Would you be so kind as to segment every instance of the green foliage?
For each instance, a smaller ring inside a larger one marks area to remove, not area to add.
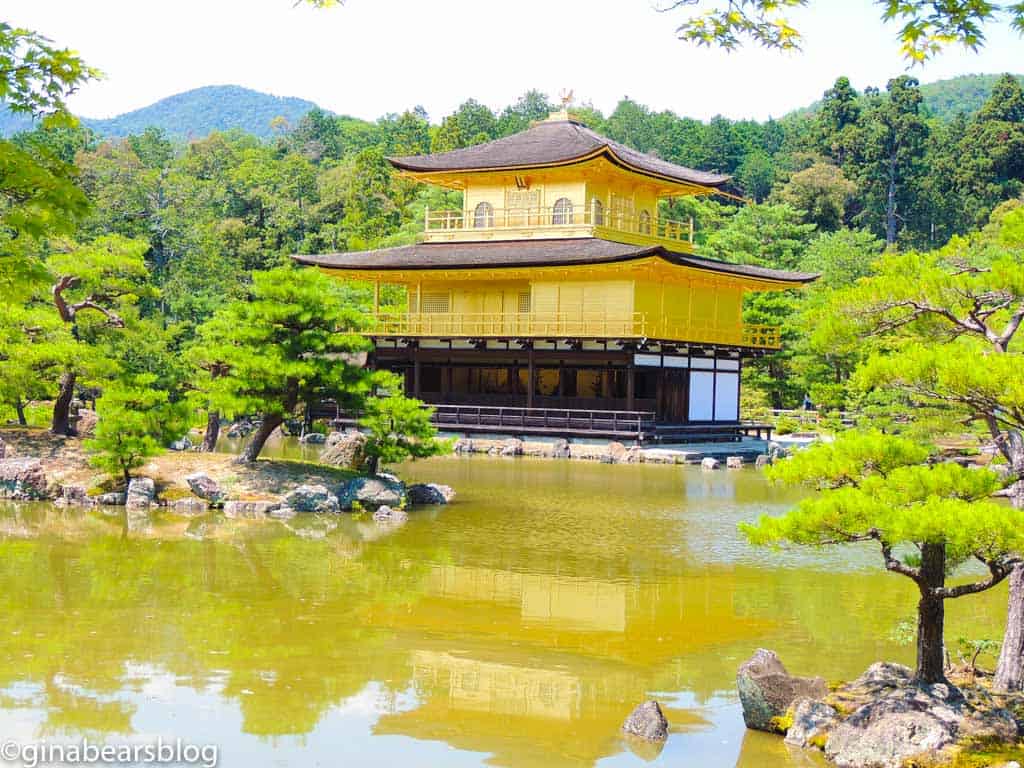
[[[821,545],[870,539],[880,542],[888,562],[888,550],[899,545],[941,544],[945,549],[948,568],[973,557],[999,565],[1024,544],[1024,511],[988,500],[1003,483],[994,472],[964,468],[954,463],[924,464],[929,450],[907,439],[870,431],[841,433],[832,443],[813,446],[770,468],[769,475],[773,480],[821,489],[782,517],[762,517],[754,524],[741,524],[741,528],[753,544],[769,545],[787,542],[804,545]]]
[[[208,372],[195,380],[212,408],[229,417],[259,413],[265,421],[272,417],[278,422],[295,414],[300,403],[315,403],[333,397],[348,407],[359,403],[370,387],[360,354],[369,350],[369,342],[359,333],[364,317],[353,307],[343,303],[336,283],[315,270],[282,267],[255,274],[249,300],[236,300],[223,307],[198,329],[198,339],[189,356],[194,366]]]
[[[113,475],[121,475],[127,484],[131,470],[143,465],[148,458],[162,453],[167,443],[181,436],[185,429],[184,420],[185,415],[181,407],[170,404],[167,392],[154,387],[155,377],[151,375],[141,375],[125,381],[116,381],[105,386],[103,395],[97,402],[98,420],[94,438],[85,441],[86,447],[93,452],[89,462]]]
[[[903,55],[913,64],[923,63],[954,43],[975,51],[985,43],[983,26],[1001,21],[1003,13],[1009,18],[1010,26],[1019,33],[1024,32],[1024,5],[1016,3],[1003,7],[993,3],[976,0],[961,0],[937,3],[929,0],[875,0],[883,9],[882,17],[885,21],[901,24],[898,35]],[[802,42],[801,33],[789,24],[786,13],[793,8],[809,4],[807,0],[739,0],[727,3],[703,3],[699,0],[676,0],[670,8],[711,6],[685,20],[676,30],[680,38],[698,45],[719,47],[731,51],[740,47],[745,39],[769,49],[786,50],[800,49]]]
[[[444,453],[450,449],[448,445],[437,440],[437,430],[431,422],[432,410],[425,407],[421,401],[396,394],[401,391],[401,381],[391,374],[377,373],[375,377],[375,385],[388,393],[371,397],[366,400],[360,420],[360,425],[367,430],[368,438],[365,449],[375,471],[380,463],[386,464],[395,463],[408,459],[424,458]]]

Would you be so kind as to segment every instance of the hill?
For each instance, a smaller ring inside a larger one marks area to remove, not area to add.
[[[962,112],[969,115],[979,110],[989,96],[1000,74],[971,74],[925,84],[921,86],[922,97],[929,112],[940,119],[949,120]],[[1016,75],[1017,79],[1024,85],[1024,75]]]
[[[165,98],[145,107],[109,119],[81,118],[82,122],[102,136],[119,137],[140,133],[150,126],[161,128],[170,136],[175,138],[204,137],[214,130],[239,129],[262,138],[272,135],[271,121],[282,115],[293,126],[308,112],[318,105],[307,100],[291,97],[280,97],[233,85],[202,87]],[[29,118],[0,111],[0,136],[7,136],[33,127]]]

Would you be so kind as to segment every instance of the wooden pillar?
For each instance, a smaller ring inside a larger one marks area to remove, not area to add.
[[[627,401],[626,410],[631,411],[635,409],[635,365],[631,362],[627,364],[626,374],[627,372],[626,385],[626,399]]]
[[[534,392],[536,383],[535,354],[532,344],[528,350],[528,373],[527,396],[527,408],[532,408],[534,400]]]
[[[374,281],[373,302],[373,312],[375,316],[379,313],[380,301],[380,285],[379,281]]]
[[[414,360],[413,369],[413,397],[419,399],[421,394],[421,363],[419,346],[413,348],[413,356]]]

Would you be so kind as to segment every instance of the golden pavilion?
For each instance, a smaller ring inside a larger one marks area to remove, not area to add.
[[[817,275],[728,263],[695,255],[692,221],[676,221],[660,215],[659,200],[718,192],[730,177],[693,170],[639,152],[597,134],[562,111],[522,132],[487,143],[437,154],[388,158],[404,177],[463,192],[463,210],[426,210],[421,243],[372,251],[294,256],[339,278],[372,282],[374,289],[371,365],[403,374],[407,393],[435,406],[437,424],[452,431],[571,436],[586,435],[640,439],[728,439],[740,436],[739,394],[742,360],[769,353],[780,346],[779,328],[742,323],[743,296],[746,292],[785,290],[811,282]],[[402,311],[381,311],[381,286],[402,286],[408,299]]]

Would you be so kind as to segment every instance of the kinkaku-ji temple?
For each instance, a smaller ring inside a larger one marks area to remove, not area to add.
[[[374,285],[371,365],[403,374],[407,394],[436,406],[435,421],[446,430],[525,435],[586,435],[644,440],[737,439],[752,426],[739,421],[740,375],[744,360],[771,353],[780,347],[779,328],[742,323],[744,293],[791,289],[815,280],[815,275],[724,262],[695,255],[692,221],[675,221],[660,215],[659,200],[717,193],[730,177],[681,167],[599,136],[563,110],[519,133],[483,144],[430,155],[388,158],[406,178],[463,192],[463,210],[427,210],[421,243],[377,250],[293,257],[341,279],[367,281]],[[381,311],[381,288],[386,285],[400,286],[408,299],[401,311]]]

